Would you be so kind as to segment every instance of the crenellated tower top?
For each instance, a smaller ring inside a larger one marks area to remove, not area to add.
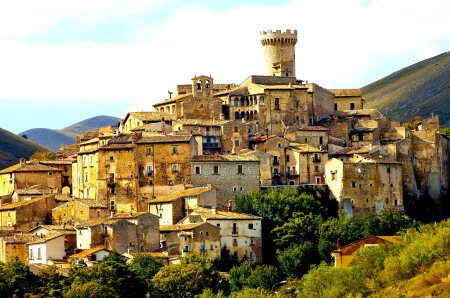
[[[265,71],[264,75],[269,76],[278,76],[295,77],[295,45],[297,42],[297,30],[291,30],[287,29],[284,33],[279,30],[274,31],[270,30],[260,32],[261,42],[264,48]]]

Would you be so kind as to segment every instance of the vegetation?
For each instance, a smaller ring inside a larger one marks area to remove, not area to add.
[[[43,161],[54,160],[55,156],[55,153],[51,151],[41,152],[43,151],[37,151],[30,156],[30,160],[36,160]]]

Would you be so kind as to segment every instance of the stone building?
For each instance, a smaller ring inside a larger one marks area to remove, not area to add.
[[[213,77],[202,76],[192,77],[191,93],[184,94],[180,94],[172,98],[167,99],[164,101],[153,105],[155,111],[164,112],[168,113],[174,116],[178,119],[221,119],[222,109],[222,104],[220,100],[214,98]]]
[[[55,195],[49,195],[47,196],[42,196],[34,199],[17,202],[0,206],[0,227],[13,227],[18,230],[26,231],[40,224],[44,224],[49,222],[51,209],[56,208]]]
[[[246,257],[249,263],[258,262],[262,262],[262,234],[261,217],[240,213],[230,210],[225,210],[213,208],[197,208],[195,212],[193,212],[180,223],[183,224],[205,222],[209,223],[220,228],[220,243],[221,247],[226,246],[230,251],[230,253],[236,255],[240,261],[245,257]]]
[[[119,128],[119,133],[131,133],[135,131],[145,131],[143,130],[158,131],[164,133],[171,133],[172,121],[176,119],[172,114],[164,112],[129,112],[123,120]]]
[[[259,159],[253,156],[245,156],[232,154],[224,155],[202,155],[194,156],[191,161],[191,177],[193,186],[197,187],[209,184],[216,189],[217,199],[218,206],[227,206],[230,199],[234,201],[235,196],[248,194],[252,190],[259,190],[260,186]]]
[[[294,77],[296,76],[295,57],[295,45],[297,42],[297,30],[286,30],[285,32],[281,32],[281,30],[277,30],[274,32],[270,30],[260,32],[261,42],[264,48],[265,71],[264,76],[273,76]]]
[[[114,217],[106,219],[92,220],[75,226],[77,233],[77,249],[88,249],[100,246],[104,246],[108,250],[116,250],[121,254],[126,252],[130,253],[139,251],[144,252],[155,251],[159,246],[159,219],[154,215],[147,213],[133,214],[124,214]]]
[[[347,110],[364,110],[364,100],[362,97],[362,93],[360,89],[327,89],[334,94],[334,110],[335,112]]]
[[[9,167],[0,171],[0,196],[11,195],[14,190],[19,189],[26,189],[34,185],[43,185],[60,191],[62,187],[62,174],[63,170],[58,168],[45,165],[36,160],[27,162],[23,157],[19,164]]]
[[[48,260],[62,260],[66,256],[65,247],[65,235],[60,233],[51,232],[46,234],[47,235],[42,234],[35,236],[33,240],[27,243],[28,253],[28,264],[48,264]]]
[[[18,257],[20,261],[26,264],[28,263],[28,256],[27,243],[31,241],[35,238],[35,234],[23,233],[15,233],[13,234],[7,235],[0,237],[0,262],[4,263],[8,262],[15,257]]]
[[[174,255],[184,257],[194,253],[203,255],[209,258],[215,259],[220,257],[221,243],[220,228],[207,222],[199,222],[197,223],[169,225],[165,225],[161,226],[161,242],[164,248],[168,249],[172,257]]]
[[[328,160],[328,152],[321,147],[317,147],[307,144],[301,144],[293,142],[290,142],[289,146],[286,150],[286,184],[292,185],[305,184],[325,184],[324,176],[325,170],[325,165]]]
[[[160,225],[173,225],[177,223],[188,214],[200,206],[205,207],[214,207],[217,205],[216,198],[216,189],[209,185],[201,187],[188,188],[177,191],[171,194],[152,199],[148,201],[148,211],[153,214],[159,217]]]
[[[62,204],[52,209],[51,214],[51,220],[53,224],[58,225],[73,225],[91,220],[105,218],[110,216],[110,211],[108,207],[104,204],[96,200],[88,199],[75,199]]]
[[[339,203],[339,207],[344,210],[346,216],[352,216],[361,217],[368,213],[378,212],[382,210],[403,210],[403,192],[402,169],[401,163],[394,160],[371,156],[368,155],[364,156],[355,154],[355,156],[347,161],[342,161],[334,158],[328,161],[325,165],[325,180],[333,196]]]

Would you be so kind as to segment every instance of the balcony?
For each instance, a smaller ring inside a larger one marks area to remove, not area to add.
[[[313,163],[320,163],[321,162],[321,158],[317,158],[315,156],[312,160]]]
[[[148,171],[150,172],[146,172],[145,176],[149,177],[153,176],[153,171]]]
[[[299,175],[298,173],[294,171],[295,172],[286,172],[286,177],[292,177],[290,178],[294,177],[298,177]]]
[[[238,235],[238,231],[237,227],[233,227],[235,228],[232,228],[232,235]]]
[[[219,143],[202,143],[204,149],[205,148],[220,148]]]

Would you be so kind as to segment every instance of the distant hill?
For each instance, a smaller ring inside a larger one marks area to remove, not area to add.
[[[401,122],[405,122],[417,115],[427,118],[431,117],[432,113],[439,116],[441,126],[450,127],[450,51],[442,54],[422,61],[400,70],[362,88],[362,93],[365,100],[364,108],[371,108],[379,110],[381,113],[393,119]]]
[[[97,116],[79,122],[65,128],[61,130],[42,128],[36,128],[30,129],[20,133],[19,135],[26,135],[28,139],[33,141],[52,150],[52,151],[56,151],[60,148],[61,144],[73,144],[76,140],[76,136],[81,134],[82,131],[94,131],[101,127],[111,125],[116,125],[120,118],[108,116]]]
[[[28,160],[30,156],[37,151],[48,152],[50,149],[40,145],[34,142],[12,133],[6,130],[0,128],[0,169],[3,169],[12,165],[17,164],[20,160],[20,158],[25,158]]]

